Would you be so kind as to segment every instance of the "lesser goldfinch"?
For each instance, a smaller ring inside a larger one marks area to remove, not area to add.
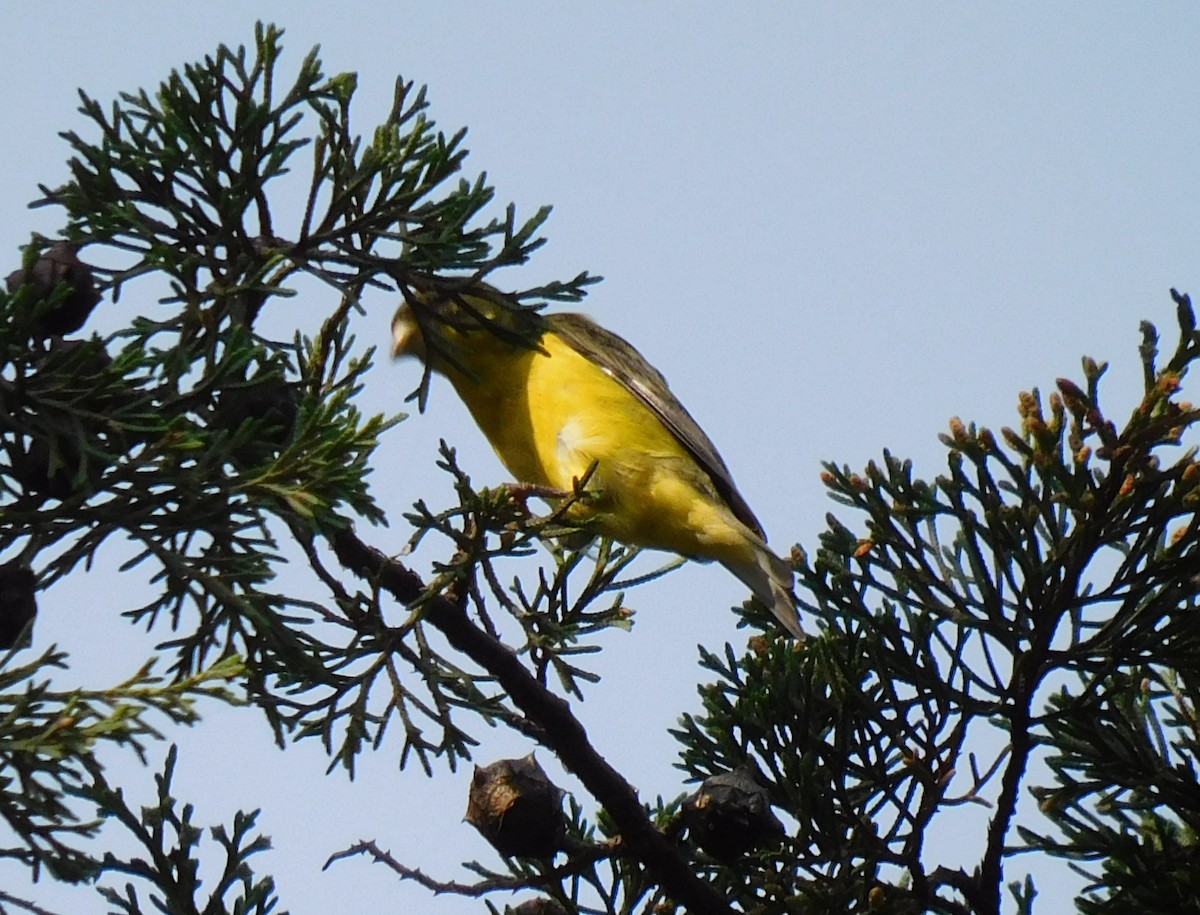
[[[419,315],[408,301],[399,308],[392,323],[394,357],[415,356],[448,378],[507,469],[520,481],[570,494],[588,472],[586,497],[569,506],[568,517],[605,536],[630,545],[666,550],[694,559],[718,561],[748,586],[796,638],[804,638],[797,615],[791,566],[768,548],[764,531],[738,490],[714,445],[670,390],[665,379],[628,342],[578,313],[539,314],[498,304],[502,295],[487,286],[480,294],[418,294]]]

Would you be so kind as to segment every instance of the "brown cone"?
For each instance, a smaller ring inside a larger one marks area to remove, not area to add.
[[[486,767],[476,767],[470,791],[466,818],[498,852],[506,856],[525,857],[552,857],[562,846],[565,835],[566,823],[562,810],[562,800],[565,793],[551,782],[531,753],[523,759],[501,760]]]

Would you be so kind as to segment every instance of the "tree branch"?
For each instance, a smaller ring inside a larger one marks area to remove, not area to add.
[[[732,909],[716,890],[697,876],[670,841],[659,832],[647,817],[635,789],[593,748],[582,724],[572,713],[569,704],[536,681],[509,647],[473,624],[465,611],[440,595],[424,604],[424,619],[440,631],[453,646],[493,675],[521,711],[541,726],[540,743],[556,754],[566,769],[573,773],[613,818],[627,847],[653,873],[670,896],[694,915],[731,915]],[[339,561],[347,570],[382,587],[407,606],[424,595],[424,583],[418,575],[359,539],[350,528],[331,534],[331,543]]]
[[[508,891],[513,892],[526,889],[545,889],[556,885],[559,880],[577,874],[581,868],[611,856],[611,849],[599,846],[589,847],[585,855],[534,879],[518,878],[498,878],[482,880],[472,884],[436,880],[417,868],[410,868],[399,861],[389,852],[380,848],[374,841],[361,841],[341,851],[330,856],[323,869],[328,869],[336,862],[354,856],[367,855],[376,863],[383,864],[399,875],[401,879],[413,881],[436,894],[448,894],[478,898],[497,891]]]
[[[12,895],[0,889],[0,908],[6,903],[19,908],[34,915],[57,915],[50,910],[42,908],[33,902]]]

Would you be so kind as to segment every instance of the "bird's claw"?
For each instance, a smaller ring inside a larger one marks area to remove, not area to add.
[[[534,513],[528,508],[528,499],[533,498],[541,498],[551,500],[559,500],[567,498],[572,494],[555,488],[538,484],[514,482],[502,484],[501,488],[506,491],[515,503],[519,505],[523,513],[528,517],[533,517]]]

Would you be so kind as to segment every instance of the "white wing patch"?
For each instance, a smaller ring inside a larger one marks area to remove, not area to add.
[[[572,478],[579,478],[585,473],[595,459],[596,445],[595,436],[589,434],[583,423],[576,417],[572,417],[560,429],[556,438],[556,454],[563,480],[558,484],[565,489],[564,483],[569,483]]]

